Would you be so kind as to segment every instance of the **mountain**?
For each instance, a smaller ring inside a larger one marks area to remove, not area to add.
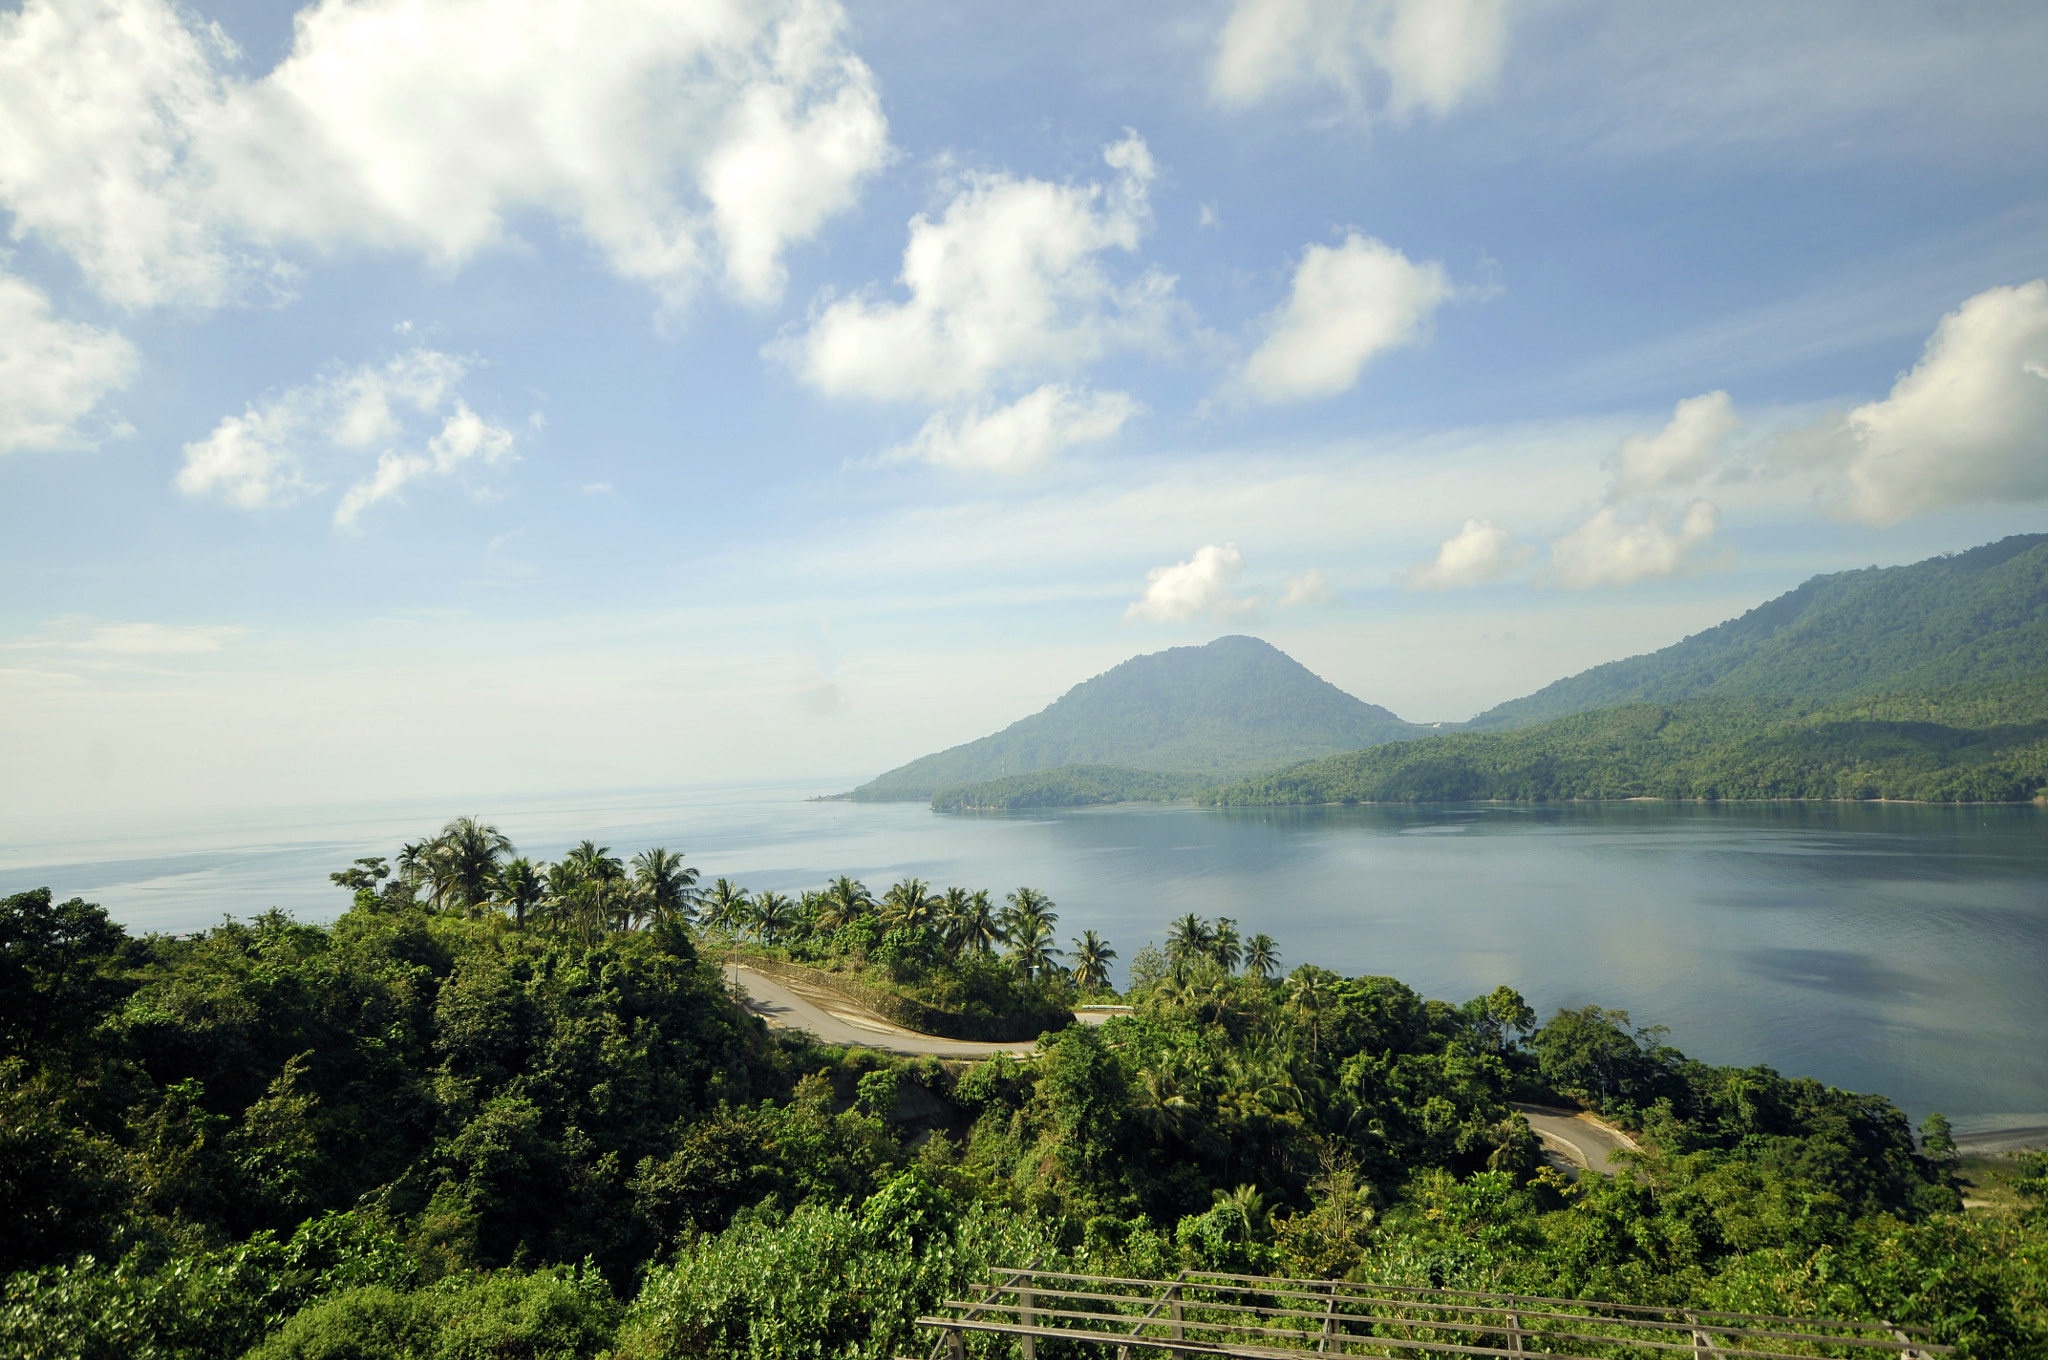
[[[1994,684],[1799,705],[1761,698],[1698,698],[1671,705],[1625,704],[1562,717],[1512,731],[1456,733],[1326,758],[1196,795],[1199,801],[1229,805],[1573,800],[1642,798],[1719,799],[1881,799],[1938,802],[2022,802],[2038,798],[2048,786],[2048,674]]]
[[[1895,568],[1872,568],[1820,576],[1746,614],[1656,652],[1598,666],[1480,714],[1464,726],[1469,730],[1513,729],[1565,715],[1624,704],[1669,704],[1710,697],[1810,702],[1849,696],[1990,684],[2048,670],[2048,534],[2015,536],[1974,549]]]
[[[1199,776],[1214,782],[1237,779],[1303,760],[1416,736],[1434,729],[1404,722],[1386,709],[1361,701],[1328,683],[1268,643],[1248,636],[1228,636],[1199,647],[1185,647],[1137,657],[1077,685],[1045,709],[992,735],[912,761],[854,790],[851,797],[865,801],[924,800],[948,788],[1073,765],[1102,766],[1160,774]]]

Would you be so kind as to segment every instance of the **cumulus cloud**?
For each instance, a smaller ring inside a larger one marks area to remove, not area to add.
[[[1725,453],[1730,435],[1741,425],[1728,393],[1718,390],[1677,402],[1672,420],[1656,434],[1632,436],[1623,442],[1616,456],[1616,479],[1612,499],[1665,486],[1691,483],[1706,473]]]
[[[713,273],[742,299],[772,300],[784,285],[782,255],[852,204],[862,180],[887,159],[887,130],[872,74],[845,44],[843,11],[831,0],[713,0],[681,6],[657,0],[603,0],[567,7],[536,0],[328,0],[297,15],[293,50],[274,70],[252,81],[234,73],[237,54],[223,32],[164,0],[31,0],[0,19],[0,202],[15,214],[14,227],[72,255],[104,296],[130,307],[220,303],[289,284],[286,250],[399,249],[451,266],[508,239],[512,218],[541,213],[593,245],[615,271],[679,301]]]
[[[1290,576],[1284,581],[1278,607],[1284,609],[1328,603],[1335,597],[1324,572],[1314,567]]]
[[[1951,505],[2048,499],[2048,279],[1993,289],[1974,295],[1939,322],[1916,366],[1898,380],[1886,397],[1851,410],[1835,435],[1845,466],[1847,508],[1856,517],[1880,525]]]
[[[1027,471],[1042,466],[1071,445],[1110,438],[1142,407],[1122,391],[1089,394],[1060,383],[1048,383],[1005,406],[985,411],[976,406],[957,413],[934,412],[910,443],[895,452],[895,457],[920,459],[942,465],[1003,471]]]
[[[317,460],[343,472],[380,444],[373,470],[346,489],[333,516],[337,527],[354,528],[362,512],[427,475],[452,476],[471,463],[497,464],[513,453],[512,430],[479,417],[457,390],[472,365],[469,359],[419,348],[381,364],[330,368],[314,381],[249,406],[242,415],[225,417],[205,439],[186,444],[175,485],[189,496],[215,496],[243,509],[256,510],[291,504],[323,489],[310,465]]]
[[[1141,408],[1127,393],[1085,395],[1058,379],[1117,351],[1170,344],[1177,311],[1173,279],[1152,269],[1120,277],[1108,261],[1135,252],[1152,221],[1147,191],[1158,171],[1142,138],[1132,132],[1102,153],[1114,176],[1109,183],[1061,184],[1000,173],[971,174],[937,219],[921,214],[912,220],[900,275],[904,295],[892,299],[875,289],[823,302],[805,329],[771,344],[766,352],[788,364],[808,384],[829,395],[931,403],[938,409],[904,452],[938,462],[1013,469],[1040,463],[1072,443],[1107,437]]]
[[[1353,386],[1366,364],[1384,352],[1424,341],[1436,310],[1455,291],[1441,264],[1412,262],[1397,249],[1353,232],[1340,247],[1309,245],[1296,269],[1289,298],[1270,320],[1267,336],[1245,365],[1242,381],[1257,398],[1270,402],[1298,401],[1333,396]]]
[[[1184,624],[1202,619],[1227,620],[1253,614],[1263,602],[1260,597],[1234,595],[1231,590],[1244,570],[1244,558],[1234,542],[1219,546],[1211,544],[1199,548],[1189,560],[1151,569],[1147,574],[1148,586],[1143,595],[1125,610],[1124,623],[1143,621]]]
[[[0,272],[0,454],[21,450],[58,450],[93,446],[96,441],[83,424],[107,394],[125,386],[134,373],[138,358],[132,345],[116,332],[52,317],[47,295],[24,280]]]
[[[1669,517],[1653,507],[1631,522],[1617,505],[1603,506],[1579,527],[1552,542],[1551,573],[1557,584],[1570,588],[1628,585],[1647,578],[1674,576],[1698,571],[1713,563],[1719,514],[1717,507],[1706,500],[1696,500],[1687,506],[1675,529],[1669,527]]]
[[[1459,532],[1443,542],[1430,560],[1410,568],[1401,578],[1406,588],[1438,591],[1484,584],[1501,580],[1528,560],[1532,550],[1515,544],[1511,530],[1486,518],[1467,518]]]
[[[899,280],[909,296],[894,302],[871,290],[826,304],[805,332],[772,348],[809,383],[830,395],[938,401],[978,396],[1008,377],[1051,369],[1073,369],[1115,350],[1159,339],[1166,326],[1174,281],[1151,270],[1124,284],[1113,278],[1102,258],[1111,252],[1134,253],[1151,222],[1147,190],[1157,171],[1144,141],[1134,133],[1104,151],[1104,161],[1118,173],[1112,183],[1058,184],[999,173],[972,175],[936,221],[921,214],[912,220]]]
[[[1419,111],[1441,116],[1492,87],[1508,47],[1506,0],[1237,0],[1220,34],[1211,80],[1211,94],[1224,105],[1243,107],[1310,85],[1334,89],[1361,112],[1383,112],[1400,121]]]

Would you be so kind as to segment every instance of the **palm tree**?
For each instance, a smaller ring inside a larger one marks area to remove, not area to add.
[[[964,902],[956,909],[950,908],[946,926],[948,944],[958,953],[986,953],[1003,940],[1003,931],[986,889],[967,894],[958,889],[948,889],[949,904],[954,893],[961,893]]]
[[[434,865],[435,905],[453,905],[472,915],[488,900],[500,857],[513,854],[513,843],[502,832],[470,815],[450,821],[426,849]]]
[[[1072,956],[1074,979],[1084,991],[1093,992],[1108,989],[1108,964],[1117,957],[1116,951],[1093,930],[1084,930],[1083,936],[1070,942],[1075,946]]]
[[[786,934],[797,919],[795,905],[786,895],[771,891],[764,891],[754,895],[752,919],[750,925],[753,934],[765,943],[774,944]]]
[[[637,907],[651,920],[657,923],[676,921],[687,924],[693,916],[699,896],[697,888],[698,871],[687,864],[683,855],[658,846],[635,856],[632,865]]]
[[[626,873],[623,862],[606,848],[586,839],[564,856],[557,868],[562,874],[564,891],[556,894],[563,899],[566,918],[575,925],[586,944],[594,941],[596,936],[616,926]],[[555,889],[555,873],[550,874],[550,889]]]
[[[940,901],[930,893],[928,883],[913,877],[908,877],[892,886],[884,896],[880,905],[880,913],[886,926],[890,928],[916,927],[927,923]]]
[[[1254,1240],[1262,1230],[1266,1219],[1266,1207],[1261,1193],[1252,1184],[1241,1184],[1233,1191],[1215,1190],[1215,1208],[1225,1209],[1226,1215],[1239,1230],[1241,1241],[1248,1243]]]
[[[1290,975],[1287,983],[1288,1007],[1298,1021],[1310,1029],[1312,1056],[1319,1050],[1320,1021],[1330,999],[1326,971],[1309,964],[1302,964]]]
[[[835,930],[870,912],[874,905],[871,892],[859,881],[843,875],[829,884],[820,895],[817,928],[824,931]]]
[[[1193,913],[1189,913],[1174,921],[1169,928],[1166,948],[1167,958],[1177,976],[1184,974],[1188,965],[1198,958],[1210,956],[1214,936],[1209,924]]]
[[[1007,896],[1008,907],[1001,913],[999,924],[1004,938],[1010,947],[1010,955],[1023,969],[1027,979],[1033,978],[1061,952],[1052,946],[1053,932],[1058,916],[1052,909],[1054,905],[1044,894],[1028,887],[1022,887]]]
[[[541,872],[531,861],[524,858],[517,858],[499,867],[495,880],[495,901],[513,913],[515,929],[523,929],[527,915],[543,902],[547,893],[547,884]]]
[[[1209,953],[1226,972],[1235,972],[1242,954],[1239,934],[1234,919],[1219,916],[1213,927]]]
[[[706,904],[701,917],[706,925],[731,932],[739,931],[751,918],[753,907],[746,889],[721,876],[714,882],[706,895]]]
[[[1245,944],[1242,963],[1245,976],[1255,976],[1262,980],[1269,979],[1276,970],[1280,956],[1276,942],[1268,935],[1262,932],[1253,935]]]

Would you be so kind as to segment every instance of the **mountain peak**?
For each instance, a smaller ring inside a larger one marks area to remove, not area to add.
[[[875,801],[925,799],[949,787],[1069,765],[1111,766],[1150,772],[1234,779],[1296,761],[1414,736],[1426,730],[1338,689],[1268,642],[1248,635],[1226,635],[1205,643],[1136,656],[1075,686],[1046,708],[990,736],[912,761],[853,791],[854,798]]]

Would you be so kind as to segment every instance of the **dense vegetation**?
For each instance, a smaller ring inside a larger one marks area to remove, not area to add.
[[[1574,715],[1508,733],[1461,732],[1319,760],[1197,796],[1212,803],[1243,804],[1662,798],[1703,799],[1895,799],[1940,802],[2030,801],[2048,787],[2048,679],[2035,677],[1991,686],[1855,700],[1797,708],[1763,700],[1705,699],[1672,705],[1630,704]]]
[[[1851,696],[1985,686],[2048,672],[2048,535],[2025,535],[1909,565],[1823,575],[1741,616],[1657,652],[1602,665],[1480,714],[1467,725],[1476,729],[1514,728],[1573,713],[1625,704],[1672,705],[1698,698],[1754,698],[1805,703]]]
[[[1460,1006],[1423,998],[1395,980],[1284,966],[1275,941],[1188,915],[1130,961],[1131,1016],[1046,1036],[1032,1060],[912,1065],[770,1032],[731,1001],[701,943],[733,928],[779,937],[775,895],[700,888],[678,858],[649,851],[634,874],[594,845],[536,872],[486,827],[464,821],[386,865],[369,859],[338,875],[355,903],[332,927],[301,925],[275,913],[187,938],[130,937],[94,906],[33,891],[0,902],[0,1263],[0,1353],[36,1357],[866,1357],[911,1353],[911,1319],[995,1264],[1043,1256],[1107,1273],[1158,1276],[1186,1265],[1599,1296],[1781,1313],[1839,1313],[1928,1323],[1972,1356],[2048,1356],[2048,1166],[2031,1168],[2031,1211],[1960,1214],[1949,1145],[1933,1121],[1925,1153],[1889,1103],[1770,1072],[1697,1064],[1617,1011],[1563,1011],[1544,1024],[1506,987]],[[1582,1101],[1635,1130],[1649,1150],[1621,1176],[1570,1183],[1546,1166],[1510,1100]],[[1022,979],[1059,974],[1041,898],[1009,905],[1009,967]]]
[[[1073,765],[944,789],[931,798],[932,809],[939,812],[993,811],[1086,806],[1130,801],[1161,801],[1190,798],[1214,786],[1215,780],[1204,776],[1164,774],[1099,765]]]
[[[1199,776],[1211,782],[1240,778],[1301,760],[1411,737],[1429,729],[1403,722],[1390,712],[1344,693],[1262,640],[1236,636],[1135,658],[1076,686],[1045,709],[993,735],[912,761],[852,791],[861,800],[923,800],[953,787],[1072,765],[1101,765],[1154,773]]]

